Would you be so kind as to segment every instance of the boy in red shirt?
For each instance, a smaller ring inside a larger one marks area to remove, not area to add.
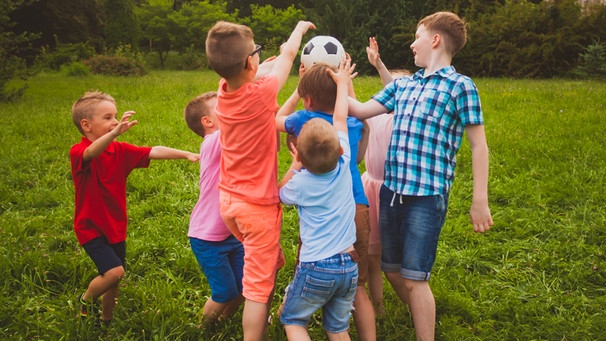
[[[89,307],[100,297],[102,298],[102,310],[101,319],[106,325],[110,323],[118,294],[118,285],[125,272],[125,244],[127,223],[126,204],[126,180],[131,171],[136,168],[147,168],[151,159],[187,159],[195,163],[199,158],[198,154],[161,146],[153,147],[140,147],[113,140],[137,124],[136,120],[130,121],[133,111],[126,111],[118,122],[117,117],[116,102],[110,95],[96,91],[86,93],[72,105],[72,120],[83,136],[81,142],[73,146],[70,151],[72,174],[75,186],[75,207],[74,230],[79,242],[97,267],[99,275],[91,281],[85,293],[79,295],[78,300],[82,304],[80,316],[84,318],[90,311]]]

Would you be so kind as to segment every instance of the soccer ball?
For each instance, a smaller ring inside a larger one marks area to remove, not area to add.
[[[345,51],[341,43],[335,38],[331,36],[315,36],[304,45],[301,54],[301,62],[306,68],[310,68],[314,64],[318,62],[323,62],[333,66],[338,67],[340,63],[346,56]]]

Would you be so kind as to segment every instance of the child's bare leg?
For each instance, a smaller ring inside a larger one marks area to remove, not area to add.
[[[113,317],[113,312],[118,296],[118,282],[116,285],[112,287],[108,290],[102,295],[102,313],[101,320],[106,321],[111,321]]]
[[[244,336],[244,341],[254,341],[263,340],[267,332],[267,325],[269,310],[270,310],[271,300],[267,303],[257,302],[246,299],[244,307],[242,321]]]
[[[359,339],[363,341],[376,341],[376,329],[374,309],[366,291],[365,285],[358,285],[354,299],[354,308],[353,314],[354,320],[358,333]]]
[[[380,255],[369,255],[368,284],[370,295],[371,300],[374,306],[376,315],[383,315],[385,312],[383,302],[383,279],[382,272],[380,268]]]
[[[291,341],[295,340],[296,341],[300,341],[311,340],[306,328],[301,326],[291,325],[286,325],[284,327],[287,337],[288,340]],[[330,340],[330,335],[329,338]]]
[[[345,332],[337,333],[331,333],[327,332],[327,336],[330,341],[349,341],[350,339],[350,337],[348,331],[343,331]]]
[[[244,300],[244,299],[240,294],[240,296],[230,301],[224,303],[220,303],[216,302],[210,298],[206,301],[203,310],[202,323],[205,325],[216,323],[215,322],[220,319],[225,319],[231,316],[239,307]]]
[[[102,275],[95,277],[90,283],[82,299],[86,301],[94,301],[96,300],[113,287],[117,287],[118,284],[124,275],[124,269],[122,266],[118,266],[109,270]]]
[[[228,318],[236,312],[240,306],[244,301],[244,297],[241,295],[235,299],[228,302],[220,317],[220,319],[224,319]]]

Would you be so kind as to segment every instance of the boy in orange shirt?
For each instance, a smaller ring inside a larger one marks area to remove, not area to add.
[[[242,320],[244,340],[261,340],[265,334],[277,270],[285,263],[279,242],[282,217],[277,184],[277,137],[275,123],[275,115],[279,107],[277,101],[278,92],[287,81],[294,59],[298,53],[303,35],[310,29],[316,29],[312,22],[298,22],[287,42],[282,45],[280,54],[274,61],[270,72],[255,80],[259,65],[262,46],[254,44],[253,31],[247,26],[219,21],[208,33],[206,41],[206,51],[209,64],[222,78],[219,85],[216,110],[221,134],[222,154],[220,168],[221,179],[219,185],[222,217],[230,230],[244,245],[245,254],[244,258],[243,295],[246,299]]]

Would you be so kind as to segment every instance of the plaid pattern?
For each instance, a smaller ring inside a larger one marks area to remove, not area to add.
[[[394,113],[394,127],[385,165],[385,185],[396,193],[404,195],[423,196],[448,193],[452,184],[456,162],[456,155],[460,147],[465,125],[483,124],[482,110],[477,88],[471,79],[456,72],[455,68],[450,66],[437,71],[424,79],[423,74],[424,70],[420,70],[412,76],[397,79],[372,97],[378,102]]]

